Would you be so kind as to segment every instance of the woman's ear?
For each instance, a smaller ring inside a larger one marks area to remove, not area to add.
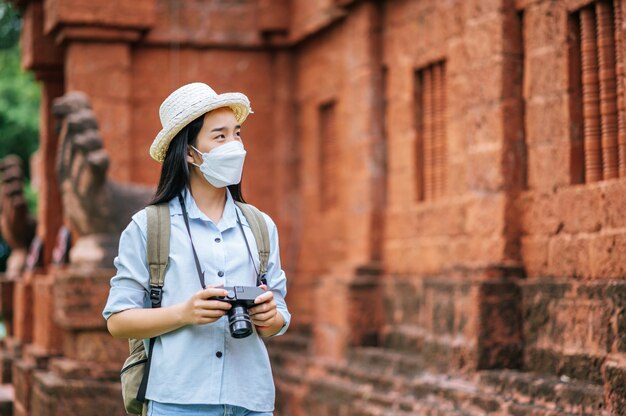
[[[192,145],[188,145],[187,148],[187,162],[192,164],[196,164],[195,158],[196,151],[190,146]]]

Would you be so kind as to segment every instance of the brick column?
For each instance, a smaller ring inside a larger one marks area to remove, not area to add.
[[[104,147],[110,155],[111,165],[109,172],[110,178],[117,181],[130,182],[132,169],[130,163],[133,150],[132,145],[131,127],[132,111],[130,99],[131,95],[131,63],[130,44],[123,42],[110,42],[68,41],[65,63],[67,69],[65,73],[66,91],[82,91],[89,96],[95,112],[98,116],[100,130],[104,143]]]

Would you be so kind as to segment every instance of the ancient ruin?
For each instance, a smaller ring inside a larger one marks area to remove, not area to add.
[[[626,215],[626,151],[625,0],[226,0],[204,1],[16,0],[24,15],[22,40],[23,66],[35,73],[42,85],[39,206],[36,236],[40,243],[41,263],[16,280],[13,298],[13,334],[3,345],[4,383],[14,385],[13,415],[57,415],[94,396],[106,414],[124,414],[115,398],[115,356],[127,346],[107,336],[99,312],[106,299],[107,262],[114,253],[114,239],[132,209],[115,205],[122,186],[155,186],[160,166],[148,157],[148,147],[159,130],[158,105],[172,90],[185,83],[202,80],[219,92],[242,91],[250,98],[254,112],[242,130],[248,153],[243,182],[245,198],[271,215],[280,229],[282,262],[287,274],[292,325],[286,335],[269,341],[278,393],[277,415],[615,415],[626,414]],[[89,274],[52,261],[58,233],[64,223],[72,232],[71,262],[88,265]],[[105,414],[85,407],[81,415]],[[55,113],[65,120],[57,133]],[[86,96],[64,94],[81,90]]]

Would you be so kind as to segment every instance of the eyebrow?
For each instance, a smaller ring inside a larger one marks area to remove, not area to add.
[[[210,131],[211,133],[214,132],[219,132],[223,131],[227,129],[227,127],[217,127],[219,128],[215,128]],[[235,126],[235,129],[239,129],[241,128],[241,124],[240,126],[239,124]]]

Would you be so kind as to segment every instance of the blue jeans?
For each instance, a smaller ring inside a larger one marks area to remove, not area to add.
[[[273,416],[273,412],[254,412],[241,407],[229,405],[214,405],[192,404],[188,405],[184,404],[178,404],[164,403],[149,401],[147,415],[150,416],[176,416],[180,415],[189,416]]]

